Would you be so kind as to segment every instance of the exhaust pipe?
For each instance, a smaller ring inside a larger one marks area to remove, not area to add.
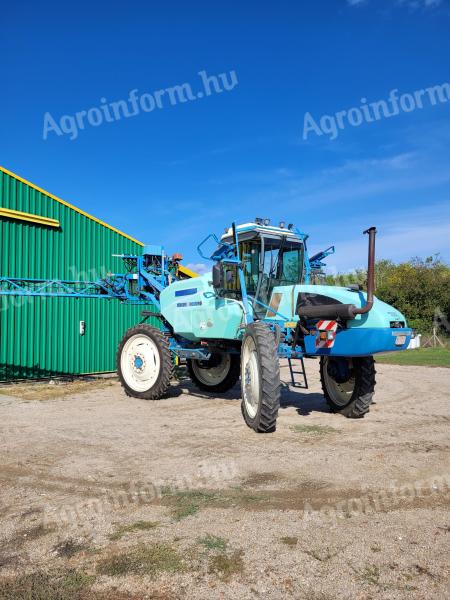
[[[372,309],[374,301],[375,279],[375,237],[377,232],[376,227],[372,227],[362,232],[369,235],[368,264],[367,289],[367,299],[366,303],[363,307],[359,308],[352,304],[345,304],[339,303],[335,304],[313,305],[298,305],[297,312],[300,317],[314,319],[336,319],[340,318],[346,320],[352,319],[359,314],[366,314]]]
[[[367,313],[373,308],[373,297],[375,286],[375,237],[377,232],[376,227],[372,227],[362,232],[369,235],[368,267],[367,284],[367,301],[365,306],[361,308],[354,307],[353,310],[354,315]]]

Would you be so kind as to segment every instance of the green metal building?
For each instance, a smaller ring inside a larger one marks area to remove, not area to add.
[[[0,166],[0,276],[46,279],[85,280],[93,281],[111,272],[120,272],[123,268],[121,258],[113,258],[113,254],[140,254],[143,244],[5,169]],[[115,354],[119,340],[127,329],[140,321],[142,309],[155,310],[153,306],[136,306],[124,304],[114,299],[8,296],[0,295],[0,381],[77,374],[108,372],[115,370]],[[158,327],[158,319],[148,319],[148,323]]]

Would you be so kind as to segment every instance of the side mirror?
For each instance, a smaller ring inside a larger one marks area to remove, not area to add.
[[[219,263],[214,264],[212,271],[213,288],[217,289],[223,289],[224,285],[224,275],[223,264],[219,262]]]

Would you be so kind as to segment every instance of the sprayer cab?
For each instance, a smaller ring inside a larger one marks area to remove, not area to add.
[[[287,229],[282,222],[278,227],[269,225],[268,220],[256,219],[254,223],[245,224],[226,230],[221,239],[221,245],[236,245],[235,236],[238,242],[237,254],[240,260],[240,264],[216,263],[222,271],[223,275],[220,280],[224,294],[234,294],[238,296],[243,293],[238,271],[241,267],[245,285],[246,293],[252,297],[254,311],[259,318],[263,318],[270,302],[275,287],[292,286],[303,283],[309,283],[311,270],[306,250],[306,240],[308,236],[294,229],[291,224]]]

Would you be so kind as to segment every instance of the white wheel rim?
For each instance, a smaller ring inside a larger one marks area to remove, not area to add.
[[[192,368],[199,381],[208,386],[212,386],[220,384],[228,374],[231,366],[231,358],[229,354],[223,354],[220,364],[215,367],[207,368],[201,367],[199,361],[195,360],[192,361]]]
[[[348,381],[341,383],[336,382],[330,375],[328,372],[328,360],[326,356],[324,360],[324,367],[323,371],[326,387],[331,399],[336,405],[345,406],[350,402],[355,388],[355,376],[350,377]]]
[[[254,340],[249,336],[245,341],[242,349],[241,368],[241,373],[243,397],[246,411],[250,418],[254,418],[258,411],[260,396],[260,379],[258,355]]]
[[[120,362],[122,375],[127,385],[134,391],[139,392],[143,392],[147,391],[153,387],[157,380],[160,372],[161,364],[158,348],[153,340],[147,336],[142,334],[136,334],[127,340],[122,350]]]

